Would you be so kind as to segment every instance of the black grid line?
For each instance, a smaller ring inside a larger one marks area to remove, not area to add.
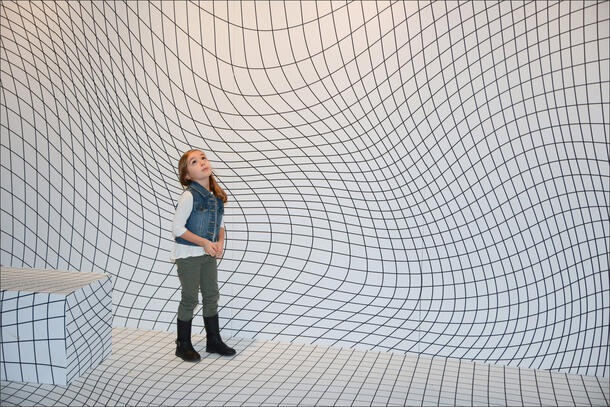
[[[173,331],[180,287],[169,253],[173,243],[169,227],[180,188],[174,170],[180,154],[193,146],[207,152],[230,199],[226,209],[227,246],[220,262],[221,324],[227,335],[428,355],[608,377],[609,365],[610,107],[609,2],[298,2],[1,2],[0,11],[1,250],[1,265],[112,273],[115,326]],[[204,323],[199,317],[193,326],[202,333]]]

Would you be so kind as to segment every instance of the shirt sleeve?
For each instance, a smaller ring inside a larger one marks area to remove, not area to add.
[[[191,191],[186,191],[179,197],[173,223],[172,230],[174,237],[178,237],[182,235],[187,229],[185,225],[191,213],[193,206],[193,197]]]

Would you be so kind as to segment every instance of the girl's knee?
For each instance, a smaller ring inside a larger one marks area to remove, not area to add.
[[[198,305],[198,301],[197,299],[187,298],[182,298],[180,305],[181,306],[187,309],[193,309]]]
[[[197,294],[193,295],[186,295],[183,291],[179,307],[184,310],[191,311],[195,309],[198,304],[198,299]]]

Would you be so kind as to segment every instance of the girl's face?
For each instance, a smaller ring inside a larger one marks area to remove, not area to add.
[[[204,153],[200,151],[193,151],[188,155],[187,162],[187,168],[186,166],[187,174],[186,179],[200,183],[209,181],[209,178],[212,172],[211,166]]]

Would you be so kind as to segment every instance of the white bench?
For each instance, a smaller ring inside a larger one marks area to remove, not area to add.
[[[0,375],[2,380],[55,384],[66,386],[90,368],[97,366],[111,353],[112,341],[112,278],[107,274],[10,267],[0,267]]]

